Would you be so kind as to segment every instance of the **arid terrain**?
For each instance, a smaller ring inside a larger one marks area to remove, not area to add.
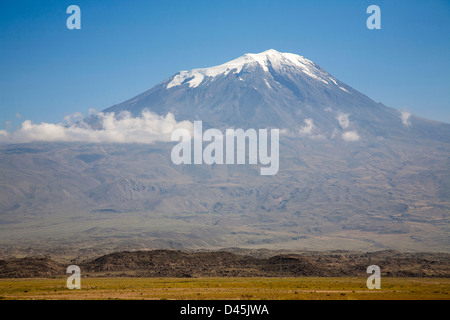
[[[341,251],[325,252],[298,252],[276,251],[264,249],[254,250],[236,248],[219,251],[193,251],[159,250],[117,252],[87,259],[50,256],[10,257],[0,261],[0,299],[38,299],[77,300],[90,299],[209,300],[261,300],[265,299],[276,300],[329,299],[336,300],[359,299],[370,300],[415,299],[448,300],[450,291],[450,255],[445,253],[401,253],[396,251],[362,252]],[[73,263],[81,268],[81,290],[70,290],[66,287],[67,267]],[[381,289],[369,290],[366,284],[367,276],[366,270],[369,265],[378,265],[381,270]]]
[[[81,279],[81,290],[70,290],[66,288],[66,278],[52,278],[20,279],[0,279],[0,299],[41,300],[88,300],[99,299],[103,300],[114,299],[139,300],[257,300],[373,300],[449,300],[450,278],[411,278],[407,277],[397,278],[388,277],[382,278],[381,289],[377,290],[369,290],[366,285],[366,277],[304,277],[262,278],[258,277],[250,278],[201,278],[189,279],[171,278],[87,277]]]
[[[345,251],[321,252],[286,252],[263,250],[230,249],[229,251],[197,251],[155,250],[113,253],[85,260],[80,258],[63,261],[60,257],[53,258],[49,256],[0,259],[0,278],[43,278],[64,276],[68,265],[75,264],[81,268],[83,276],[130,277],[162,277],[185,278],[222,277],[344,277],[367,276],[366,270],[369,265],[378,265],[381,269],[381,275],[391,277],[435,277],[450,278],[450,254],[442,253],[402,253],[395,251],[383,251],[366,253]]]

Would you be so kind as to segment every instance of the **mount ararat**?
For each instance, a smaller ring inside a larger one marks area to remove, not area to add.
[[[128,114],[138,118],[147,110],[160,116],[173,115],[177,121],[202,121],[205,128],[280,129],[279,170],[275,176],[260,176],[258,165],[174,165],[170,158],[173,143],[163,141],[150,144],[123,143],[35,142],[0,146],[0,245],[6,253],[16,250],[28,251],[45,248],[86,251],[97,250],[108,252],[125,249],[162,248],[219,248],[230,247],[326,250],[334,249],[367,250],[393,249],[411,251],[449,251],[450,173],[450,125],[422,118],[378,103],[339,80],[311,61],[298,55],[270,50],[257,54],[248,54],[219,66],[179,72],[134,98],[106,109],[102,113]],[[81,122],[95,130],[103,130],[102,118],[94,115]]]

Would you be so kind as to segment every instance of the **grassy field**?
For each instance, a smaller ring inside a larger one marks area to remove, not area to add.
[[[365,300],[382,299],[388,300],[403,299],[415,299],[450,300],[450,279],[436,278],[382,278],[381,289],[377,290],[369,290],[366,286],[366,278],[316,278],[312,277],[298,278],[209,278],[187,279],[163,278],[81,278],[81,290],[70,290],[66,288],[66,278],[40,279],[0,279],[0,299],[67,299],[71,300],[88,299],[145,299],[168,300],[172,299],[213,300],[220,299],[229,300],[259,300],[263,299],[274,300],[299,300],[306,299],[310,300],[323,299],[344,300],[351,299]]]

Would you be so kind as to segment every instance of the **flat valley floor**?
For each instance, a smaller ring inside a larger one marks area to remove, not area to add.
[[[82,277],[80,290],[69,290],[66,286],[66,277],[39,279],[0,279],[0,299],[5,300],[98,300],[118,299],[131,300],[232,300],[403,300],[450,300],[450,278],[397,278],[387,277],[381,278],[381,289],[369,290],[366,285],[367,278],[357,277],[340,277],[336,278],[328,277],[252,278],[143,278],[117,277]]]

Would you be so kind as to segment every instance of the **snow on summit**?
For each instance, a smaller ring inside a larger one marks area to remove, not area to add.
[[[333,83],[346,92],[349,92],[338,85],[334,79],[325,71],[309,60],[299,55],[290,53],[282,53],[270,48],[270,50],[255,54],[248,53],[234,60],[228,62],[221,65],[208,68],[201,68],[188,71],[182,71],[175,75],[171,82],[167,84],[167,89],[184,84],[189,84],[189,87],[194,88],[200,85],[206,77],[215,77],[221,75],[225,76],[231,73],[240,73],[243,68],[252,67],[261,67],[265,72],[269,73],[271,68],[278,73],[290,71],[302,72],[313,79],[321,82],[325,84]]]

